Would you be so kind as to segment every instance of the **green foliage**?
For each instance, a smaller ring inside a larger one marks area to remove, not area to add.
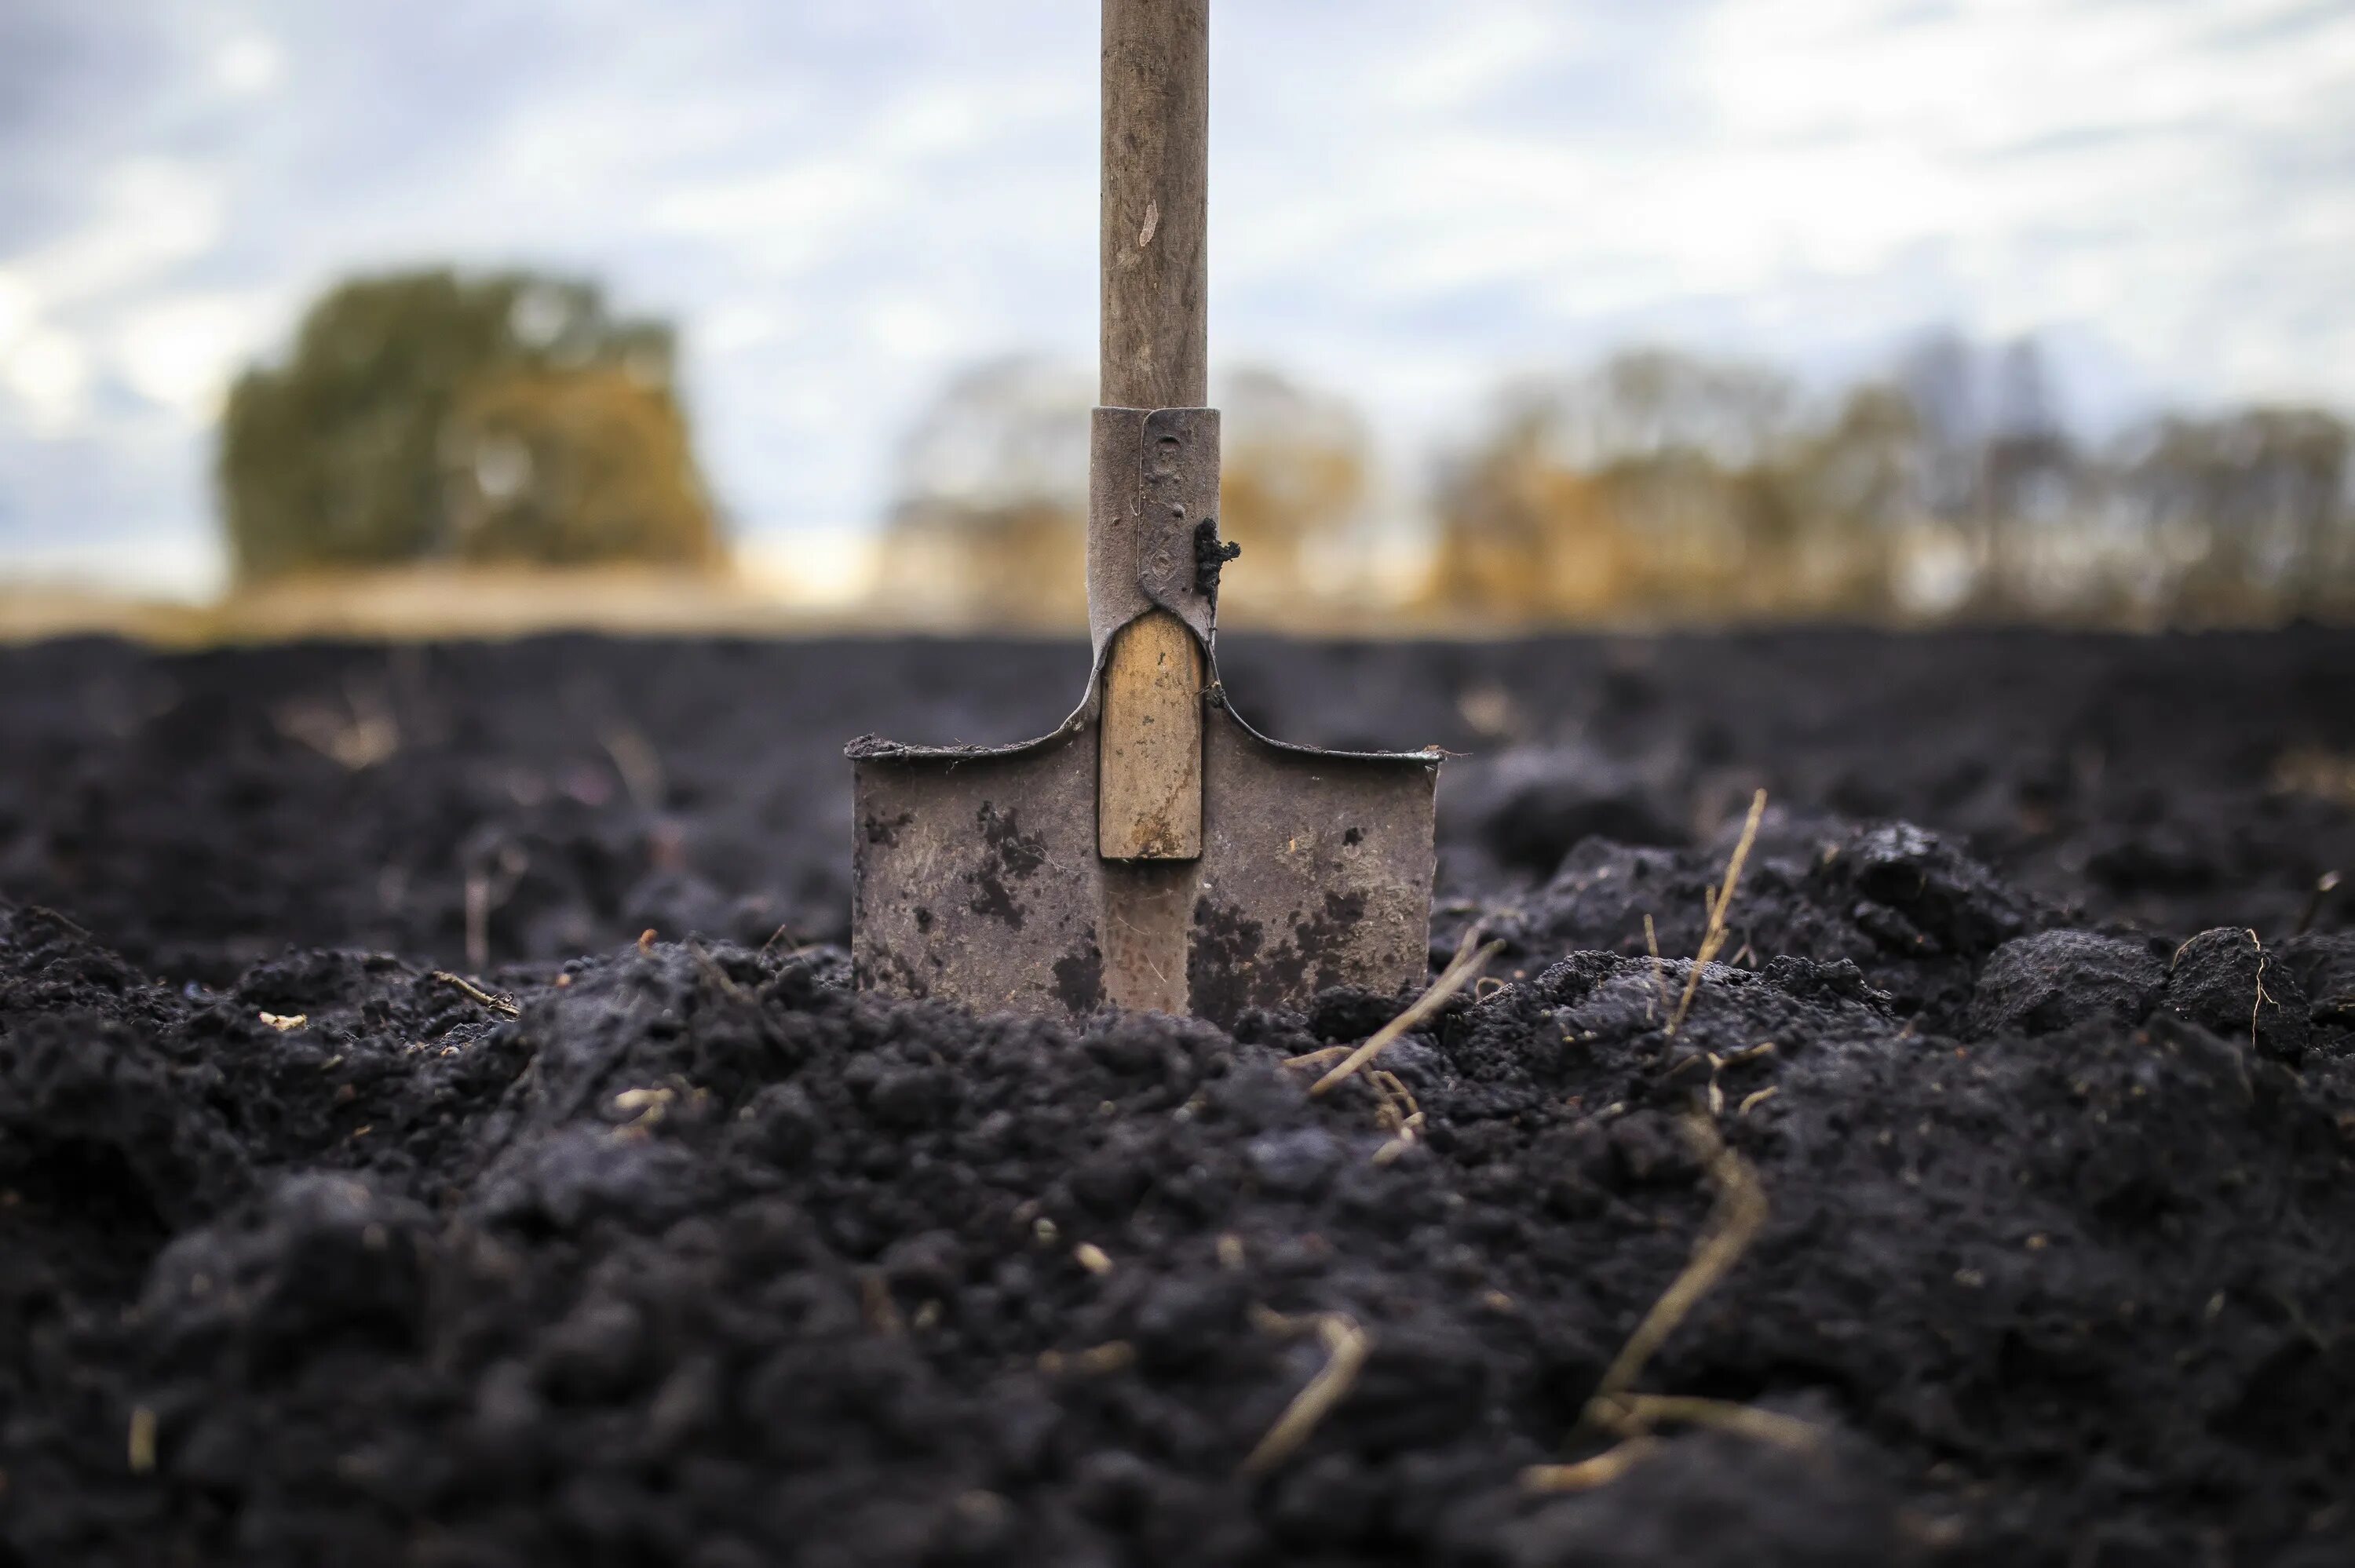
[[[592,560],[711,561],[719,554],[719,538],[671,387],[675,344],[666,325],[612,316],[594,285],[522,273],[474,276],[432,270],[357,280],[333,289],[307,313],[285,365],[250,368],[233,387],[222,431],[218,474],[233,561],[241,578],[437,558],[575,563]]]

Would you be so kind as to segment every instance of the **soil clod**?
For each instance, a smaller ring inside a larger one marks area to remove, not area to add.
[[[1641,680],[1607,681],[1602,643],[1285,650],[1294,684],[1240,641],[1228,677],[1268,696],[1271,726],[1330,745],[1399,729],[1479,745],[1458,694],[1492,689],[1525,746],[1467,761],[1445,820],[1433,985],[1422,1000],[1337,991],[1222,1028],[1146,1014],[1059,1024],[857,992],[847,971],[846,814],[831,741],[896,701],[941,738],[1021,733],[1069,649],[900,645],[432,648],[386,701],[400,746],[351,768],[272,721],[381,665],[382,651],[318,647],[166,658],[97,643],[12,651],[1,706],[0,993],[0,1563],[482,1565],[539,1563],[1744,1565],[2320,1564],[2355,1558],[2355,927],[2317,879],[2355,857],[2345,808],[2272,785],[2284,746],[2355,747],[2355,639],[2301,630],[2271,641],[1755,636],[1741,645],[1644,640]],[[129,728],[89,716],[167,674],[182,700]],[[533,694],[568,678],[602,694],[577,723]]]

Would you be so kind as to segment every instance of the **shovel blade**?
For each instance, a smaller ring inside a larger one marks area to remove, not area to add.
[[[1317,991],[1344,984],[1389,993],[1426,978],[1436,755],[1333,753],[1282,745],[1257,735],[1219,701],[1204,710],[1202,856],[1194,862],[1106,862],[1096,854],[1097,735],[1089,711],[1041,741],[996,751],[914,749],[873,743],[855,749],[854,961],[859,986],[902,995],[954,999],[979,1010],[1082,1018],[1107,1002],[1189,1013],[1229,1026],[1246,1007],[1300,1007]]]

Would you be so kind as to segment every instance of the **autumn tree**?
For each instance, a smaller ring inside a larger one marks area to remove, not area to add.
[[[1636,570],[1636,542],[1607,507],[1601,485],[1562,456],[1551,438],[1551,401],[1525,389],[1511,395],[1487,437],[1443,469],[1438,495],[1440,526],[1427,592],[1433,609],[1458,617],[1522,625],[1552,619],[1593,620],[1625,602]]]
[[[1048,360],[1016,355],[979,365],[954,377],[922,413],[900,445],[897,492],[885,525],[882,578],[895,605],[926,619],[955,623],[1037,628],[1083,625],[1088,445],[1092,388],[1084,374]]]
[[[1526,621],[1656,612],[1715,613],[1766,608],[1788,598],[1778,578],[1806,521],[1779,468],[1795,439],[1796,390],[1783,378],[1760,367],[1648,349],[1617,355],[1587,373],[1557,382],[1525,385],[1509,394],[1488,437],[1450,469],[1441,487],[1441,527],[1432,592],[1438,606]]]
[[[2152,588],[2162,618],[2177,621],[2246,621],[2291,613],[2345,613],[2355,609],[2355,495],[2350,495],[2350,449],[2355,449],[2355,429],[2339,416],[2316,408],[2255,408],[2210,417],[2168,416],[2142,434],[2122,469],[2121,486],[2143,524],[2148,556],[2162,567]]]
[[[1083,372],[1042,359],[1018,355],[981,364],[954,377],[914,422],[898,454],[898,487],[885,529],[883,576],[899,605],[921,617],[951,623],[1040,628],[1076,625],[1084,621],[1088,442],[1093,388]],[[1214,391],[1222,413],[1221,532],[1244,546],[1245,565],[1231,579],[1221,609],[1269,617],[1297,611],[1313,577],[1317,551],[1340,548],[1368,491],[1367,439],[1361,419],[1348,405],[1271,371],[1256,368],[1221,377]]]
[[[1364,542],[1357,533],[1370,489],[1369,438],[1358,410],[1346,401],[1263,367],[1249,367],[1221,377],[1216,398],[1221,411],[1220,533],[1242,548],[1242,564],[1229,579],[1221,602],[1222,617],[1266,621],[1296,617],[1304,608],[1347,601],[1362,577]]]
[[[1925,465],[1922,422],[1911,399],[1891,384],[1869,381],[1843,394],[1832,417],[1794,438],[1761,480],[1779,492],[1779,514],[1791,527],[1773,579],[1775,589],[1816,613],[1871,617],[1890,611],[1893,577],[1906,530],[1921,514]]]
[[[706,564],[720,557],[721,539],[673,388],[675,344],[666,325],[612,315],[594,285],[522,273],[474,276],[432,270],[356,280],[333,289],[307,312],[285,364],[250,367],[233,387],[223,427],[218,473],[236,572],[248,581],[304,570],[442,559],[571,564],[619,560]]]

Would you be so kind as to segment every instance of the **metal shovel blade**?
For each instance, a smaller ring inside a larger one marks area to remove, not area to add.
[[[1317,991],[1347,985],[1389,993],[1425,976],[1437,753],[1340,754],[1284,745],[1255,733],[1227,706],[1215,657],[1217,577],[1231,550],[1220,542],[1220,417],[1206,397],[1208,0],[1103,0],[1099,386],[1105,403],[1092,412],[1086,572],[1094,667],[1081,708],[1050,736],[1006,748],[915,748],[866,736],[847,748],[855,770],[854,965],[861,988],[960,1001],[978,1010],[1082,1017],[1106,1003],[1232,1023],[1246,1008],[1304,1005]]]
[[[1007,748],[912,748],[869,738],[855,744],[854,959],[858,985],[909,996],[952,998],[979,1009],[1082,1018],[1111,999],[1231,1024],[1246,1007],[1299,1007],[1318,991],[1345,984],[1387,993],[1425,980],[1437,754],[1344,754],[1284,745],[1255,733],[1227,707],[1214,673],[1204,696],[1202,851],[1199,861],[1126,862],[1100,859],[1096,839],[1097,733],[1093,701],[1049,737]]]

